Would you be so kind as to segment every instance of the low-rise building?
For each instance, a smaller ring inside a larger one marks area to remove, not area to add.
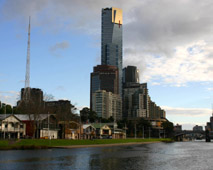
[[[91,125],[96,129],[96,137],[101,138],[110,138],[111,135],[112,137],[112,131],[110,127],[108,125],[100,123],[95,123]]]
[[[7,114],[5,115],[0,115],[0,126],[1,138],[34,138],[32,137],[39,138],[47,138],[56,139],[58,138],[58,134],[59,128],[55,116],[50,114],[40,114],[36,115],[20,114]]]
[[[16,114],[16,117],[26,124],[26,138],[34,138],[32,137],[39,138],[46,138],[57,139],[58,137],[58,132],[59,130],[58,123],[54,115],[52,114]]]
[[[82,125],[78,122],[74,121],[60,121],[58,122],[60,129],[59,134],[59,138],[62,139],[71,139],[75,140],[78,139],[82,139],[83,137],[83,129]]]
[[[26,132],[26,124],[24,123],[14,115],[4,114],[6,115],[0,115],[0,135],[2,139],[16,139],[23,138],[25,136]]]
[[[111,123],[98,123],[92,124],[96,129],[96,137],[101,138],[119,139],[124,139],[126,138],[126,134],[125,130],[121,129],[120,130],[117,126],[117,123],[113,122]]]
[[[96,128],[90,124],[84,124],[83,127],[83,139],[92,139],[96,137]]]

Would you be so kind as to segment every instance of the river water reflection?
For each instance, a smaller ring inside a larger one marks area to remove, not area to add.
[[[158,143],[141,145],[127,146],[102,147],[98,148],[89,148],[67,149],[34,150],[0,151],[0,170],[10,170],[12,169],[17,170],[62,170],[70,169],[75,170],[82,170],[86,169],[93,170],[141,170],[189,170],[208,170],[206,169],[213,170],[213,143],[199,142],[177,142],[175,143]]]

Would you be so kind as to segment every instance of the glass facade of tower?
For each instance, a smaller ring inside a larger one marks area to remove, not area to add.
[[[118,67],[119,73],[119,93],[121,96],[122,92],[122,21],[122,10],[118,8],[104,8],[106,9],[102,9],[102,19],[101,48],[101,64],[104,65],[110,65]]]

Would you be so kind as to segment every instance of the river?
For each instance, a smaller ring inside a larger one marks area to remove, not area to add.
[[[187,170],[213,170],[213,142],[209,143],[203,141],[187,142],[163,143],[158,143],[138,145],[128,146],[99,147],[95,148],[87,148],[65,149],[30,150],[18,150],[0,151],[0,170],[69,170],[118,170]]]

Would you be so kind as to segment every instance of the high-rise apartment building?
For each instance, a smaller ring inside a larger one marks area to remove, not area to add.
[[[122,15],[122,11],[121,9],[112,7],[113,8],[106,8],[102,9],[102,23],[101,42],[101,64],[104,65],[110,65],[118,67],[119,75],[119,93],[121,96],[122,92],[122,26],[123,22]]]
[[[119,94],[115,94],[111,92],[108,92],[104,90],[98,90],[92,94],[92,105],[93,111],[95,111],[99,117],[105,118],[107,119],[111,117],[111,116],[115,119],[113,120],[118,120],[122,119],[122,101]]]
[[[166,116],[166,112],[162,109],[161,108],[161,107],[156,105],[156,103],[152,101],[150,97],[148,97],[149,111],[149,118],[152,119],[165,119]]]
[[[123,117],[130,118],[134,118],[141,117],[148,118],[149,116],[148,97],[148,93],[147,84],[145,83],[141,84],[137,83],[131,83],[123,89]]]

